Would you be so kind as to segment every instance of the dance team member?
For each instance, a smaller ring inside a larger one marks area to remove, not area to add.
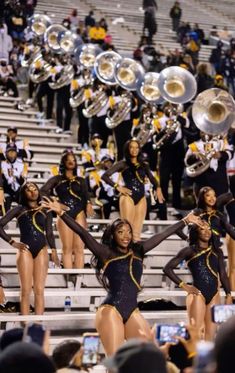
[[[191,213],[184,219],[171,226],[161,233],[156,234],[148,240],[144,241],[134,242],[132,228],[129,222],[124,219],[118,219],[106,227],[102,239],[100,243],[70,216],[64,211],[62,206],[54,198],[53,202],[46,197],[43,206],[56,212],[60,217],[84,242],[86,246],[94,255],[92,262],[96,270],[98,278],[109,293],[97,311],[96,316],[96,327],[107,355],[113,354],[123,343],[125,339],[146,336],[147,339],[151,339],[150,327],[141,314],[137,306],[137,297],[138,293],[141,289],[141,279],[143,268],[143,260],[146,253],[155,248],[166,238],[189,223],[201,224],[201,220]]]
[[[20,190],[20,205],[9,210],[5,216],[0,221],[0,237],[17,249],[18,249],[17,258],[17,267],[20,279],[21,293],[21,313],[25,315],[29,314],[30,302],[30,295],[33,287],[35,302],[35,314],[43,314],[44,310],[44,290],[48,269],[48,260],[47,241],[52,251],[52,259],[56,265],[60,264],[57,256],[52,227],[52,213],[48,213],[40,204],[40,194],[37,184],[27,182]],[[20,242],[15,241],[4,231],[4,226],[16,217],[19,226],[20,234]]]
[[[103,174],[102,178],[105,182],[113,187],[121,194],[119,201],[120,214],[122,219],[127,219],[131,225],[133,230],[133,241],[139,241],[144,219],[147,211],[147,203],[145,193],[145,179],[148,178],[153,186],[155,192],[155,196],[161,203],[164,200],[162,195],[161,188],[159,187],[157,182],[150,170],[148,164],[142,161],[140,146],[137,140],[133,139],[126,142],[124,150],[124,160],[118,162]],[[118,183],[114,183],[110,176],[117,172],[120,172],[123,185]]]
[[[88,193],[85,181],[82,177],[77,176],[77,161],[73,152],[67,151],[62,155],[59,168],[59,175],[51,177],[41,189],[41,194],[49,196],[53,194],[54,191],[61,203],[69,208],[68,214],[80,224],[84,227],[86,227],[86,215],[93,215],[93,211],[91,203],[88,196]],[[62,219],[58,218],[57,222],[57,226],[62,243],[63,259],[63,264],[64,268],[84,268],[84,244],[80,238],[64,223]]]
[[[187,308],[189,320],[194,319],[199,331],[204,326],[205,340],[213,340],[217,325],[213,323],[211,317],[211,307],[220,303],[220,299],[219,288],[221,283],[226,294],[226,304],[232,303],[229,280],[225,268],[223,252],[220,248],[212,244],[211,239],[212,235],[211,228],[205,221],[203,226],[192,226],[189,233],[189,246],[184,248],[173,258],[169,261],[163,269],[164,273],[177,285],[183,289],[188,293],[187,300]],[[174,270],[184,259],[192,275],[193,285],[185,283],[175,274]]]

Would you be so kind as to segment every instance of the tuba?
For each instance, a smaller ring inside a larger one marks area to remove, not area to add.
[[[74,79],[71,84],[71,88],[70,95],[71,95],[70,100],[70,106],[74,109],[81,105],[85,100],[86,99],[85,92],[86,87],[91,86],[93,82],[93,78],[91,73],[90,70],[84,69],[82,73],[82,77],[83,81],[81,87],[79,84],[78,79]]]
[[[104,87],[100,87],[94,94],[94,95],[90,100],[86,100],[85,103],[85,108],[82,110],[83,114],[86,118],[90,118],[97,115],[101,109],[105,107],[105,106],[108,102],[108,97],[106,93],[103,88]]]
[[[138,95],[147,103],[142,109],[142,117],[137,127],[133,126],[132,135],[139,141],[141,148],[147,142],[150,137],[152,137],[155,132],[155,127],[154,123],[157,118],[157,109],[156,105],[160,104],[164,101],[159,91],[158,86],[158,80],[159,74],[154,72],[147,72],[144,76],[137,89]],[[137,136],[135,134],[136,130],[138,130]]]
[[[30,28],[30,29],[36,37],[42,37],[44,36],[47,29],[51,24],[51,19],[46,15],[38,14],[34,14],[29,20],[28,24]]]
[[[161,95],[165,100],[169,102],[164,111],[166,116],[169,117],[165,127],[161,130],[158,133],[154,138],[154,147],[159,149],[167,143],[171,139],[175,137],[180,128],[180,124],[177,120],[177,115],[183,111],[182,104],[187,102],[191,100],[195,95],[197,90],[197,85],[196,80],[190,72],[183,68],[176,66],[171,66],[173,67],[168,67],[161,71],[158,78],[158,85],[159,91]]]
[[[141,64],[130,58],[121,58],[116,62],[114,74],[116,82],[123,88],[127,91],[120,96],[121,100],[116,104],[115,104],[113,109],[108,109],[107,113],[107,117],[105,121],[108,128],[112,129],[116,127],[123,122],[125,118],[132,109],[132,95],[130,91],[136,90],[139,84],[142,79],[144,74],[144,70]]]
[[[34,60],[31,64],[29,68],[29,76],[32,82],[33,82],[37,84],[45,81],[50,77],[52,68],[51,64],[46,61],[43,57],[42,54],[39,54]]]
[[[55,73],[57,74],[53,74],[54,76],[55,77],[51,78],[55,80],[49,83],[50,88],[55,89],[59,89],[69,84],[73,78],[74,72],[73,65],[69,64],[66,65],[58,65],[54,67],[55,71],[58,67],[59,71]]]
[[[192,114],[195,124],[201,131],[205,133],[206,142],[209,146],[209,142],[213,140],[217,142],[219,147],[219,136],[226,134],[235,121],[235,105],[233,97],[226,91],[217,88],[213,88],[204,91],[197,96],[192,108]],[[197,160],[193,164],[189,164],[189,157],[185,157],[186,174],[191,177],[196,177],[202,174],[209,168],[211,160],[216,152],[220,150],[206,145],[207,150],[204,154],[200,153],[196,153]],[[209,141],[210,136],[212,139]]]

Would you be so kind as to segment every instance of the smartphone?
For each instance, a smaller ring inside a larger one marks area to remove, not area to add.
[[[99,335],[96,333],[84,333],[83,336],[83,350],[82,365],[87,366],[97,365],[98,361],[99,352],[100,340]]]
[[[185,339],[186,339],[190,338],[187,330],[185,326],[181,324],[161,324],[157,326],[156,331],[156,338],[159,343],[173,342],[176,343],[179,341],[174,337],[177,336],[181,337]]]
[[[235,314],[235,304],[230,304],[232,305],[215,305],[211,308],[212,316],[212,321],[215,323],[222,323],[226,321],[232,316]]]
[[[43,346],[45,335],[46,330],[44,326],[43,325],[34,323],[35,324],[29,324],[25,326],[23,337],[23,341],[29,343],[33,342],[39,345],[39,346]]]

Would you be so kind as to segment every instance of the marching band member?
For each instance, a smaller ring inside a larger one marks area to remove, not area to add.
[[[18,132],[16,127],[9,127],[7,131],[6,142],[4,142],[0,143],[0,153],[2,153],[2,158],[5,159],[4,154],[6,150],[7,145],[10,144],[15,145],[17,149],[17,155],[19,158],[26,159],[31,159],[32,157],[32,153],[27,139],[21,140],[17,139],[17,132]]]

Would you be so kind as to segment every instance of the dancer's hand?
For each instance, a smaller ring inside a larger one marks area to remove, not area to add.
[[[20,242],[13,241],[11,245],[12,246],[17,249],[21,251],[28,251],[29,247],[29,246],[24,243]]]
[[[132,195],[132,191],[131,190],[127,188],[122,186],[118,186],[116,189],[117,191],[125,196],[130,196]]]
[[[60,262],[56,249],[52,249],[51,255],[51,259],[54,263],[56,267],[60,267]]]
[[[162,193],[162,189],[159,187],[158,187],[155,192],[155,198],[157,199],[160,204],[162,204],[165,200],[165,199]]]
[[[195,224],[200,227],[203,228],[205,226],[205,222],[199,217],[193,214],[193,212],[189,213],[183,220],[187,223],[185,224]]]
[[[57,201],[55,197],[51,197],[51,199],[47,197],[44,196],[41,203],[41,206],[49,210],[49,211],[53,211],[57,213],[55,214],[61,215],[65,210],[61,204]]]
[[[185,290],[188,294],[198,295],[201,294],[201,291],[196,288],[195,286],[186,284],[187,283],[183,283],[181,286],[181,288]]]

